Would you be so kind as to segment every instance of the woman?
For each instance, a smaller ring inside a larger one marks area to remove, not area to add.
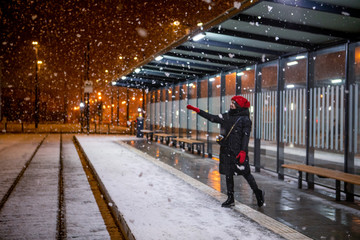
[[[220,174],[226,175],[227,196],[228,196],[227,200],[222,205],[222,207],[230,207],[235,205],[234,198],[234,182],[233,175],[242,175],[247,181],[255,194],[257,199],[257,203],[260,208],[264,203],[264,192],[259,189],[254,178],[251,173],[249,164],[248,151],[248,146],[252,123],[249,117],[249,110],[250,104],[248,100],[241,96],[234,96],[231,100],[230,109],[228,113],[213,115],[188,104],[187,108],[194,111],[203,117],[212,122],[221,124],[221,128],[220,132],[223,137],[220,149],[220,159],[219,170]]]

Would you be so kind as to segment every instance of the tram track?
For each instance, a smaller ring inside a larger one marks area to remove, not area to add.
[[[0,205],[0,211],[1,211],[6,202],[20,180],[24,174],[24,173],[32,161],[34,157],[43,143],[47,137],[49,135],[46,135],[41,141],[38,145],[33,153],[29,159],[30,160],[27,160],[24,166],[19,173],[12,184],[7,191],[4,196],[1,200]]]
[[[59,240],[74,236],[73,226],[67,226],[67,220],[74,224],[74,207],[81,202],[68,202],[72,207],[68,216],[66,209],[67,201],[73,197],[66,194],[75,190],[70,182],[78,178],[69,177],[70,162],[77,159],[82,167],[83,172],[87,177],[87,181],[90,185],[91,192],[89,196],[93,195],[99,212],[100,219],[103,218],[103,229],[108,232],[111,239],[135,239],[132,235],[124,220],[116,207],[110,197],[100,179],[97,175],[85,153],[77,141],[75,136],[71,137],[67,136],[63,142],[63,134],[53,135],[48,141],[49,135],[43,137],[34,150],[29,152],[31,155],[14,179],[9,188],[2,197],[0,204],[0,210],[1,222],[5,223],[8,229],[0,235],[0,239],[5,236],[9,239],[16,239],[20,236],[34,235],[39,237],[45,235],[36,227],[49,219],[52,224],[50,224],[46,234],[50,234]],[[26,224],[28,231],[17,231],[19,224]],[[75,155],[71,155],[75,159],[69,158],[69,147],[73,145]],[[20,221],[16,220],[18,216],[27,216]],[[35,222],[33,222],[29,219],[42,217]],[[91,231],[83,233],[87,236],[92,236]],[[42,216],[43,211],[51,214]],[[90,202],[90,199],[87,200],[82,198],[82,201]],[[42,202],[46,203],[46,208],[42,209],[44,206]],[[11,235],[2,236],[6,232]],[[63,151],[63,145],[67,147]],[[51,195],[45,192],[49,190]],[[17,207],[20,202],[21,208]],[[73,190],[68,190],[69,186]],[[101,228],[96,228],[96,232]]]
[[[60,148],[59,165],[58,186],[58,207],[57,228],[57,238],[58,240],[65,239],[67,238],[66,229],[66,214],[64,188],[64,179],[63,168],[64,170],[63,161],[63,147],[62,134],[60,134]]]

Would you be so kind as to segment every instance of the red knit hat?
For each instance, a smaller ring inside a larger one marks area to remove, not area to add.
[[[250,102],[245,98],[241,96],[235,96],[230,99],[234,101],[238,104],[236,105],[238,105],[242,108],[249,108],[250,106]]]

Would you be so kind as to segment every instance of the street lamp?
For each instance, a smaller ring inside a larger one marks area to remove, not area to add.
[[[102,113],[103,109],[101,108],[103,108],[103,104],[102,99],[101,92],[98,92],[98,101],[99,99],[98,108],[99,124],[103,123],[102,122]]]
[[[39,96],[38,75],[38,46],[39,46],[37,41],[33,41],[32,44],[34,46],[35,52],[35,63],[36,67],[35,70],[35,103],[34,116],[35,126],[36,130],[38,128],[39,118]],[[39,61],[41,62],[40,64],[43,62]]]

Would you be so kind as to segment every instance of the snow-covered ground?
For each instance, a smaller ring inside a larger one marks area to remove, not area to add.
[[[268,217],[237,202],[237,210],[221,208],[220,204],[226,196],[195,180],[195,185],[183,174],[161,162],[120,142],[121,137],[101,137],[81,135],[77,137],[89,159],[114,202],[108,204],[115,204],[122,214],[136,239],[281,239],[283,238],[258,224],[239,212],[239,210],[264,220],[265,226]],[[292,230],[275,221],[268,225],[275,224],[285,232]]]
[[[113,204],[119,209],[136,239],[283,239],[307,239],[305,236],[258,211],[238,202],[234,208],[230,209],[221,208],[221,202],[227,199],[225,195],[193,178],[160,161],[122,142],[126,140],[140,140],[132,136],[76,135],[110,196]],[[22,237],[27,239],[52,238],[56,235],[56,223],[58,204],[59,145],[60,135],[49,135],[45,140],[17,186],[0,212],[0,239],[18,239]],[[63,135],[63,172],[64,176],[67,237],[71,238],[94,239],[108,239],[109,237],[79,160],[77,153],[71,141],[71,136]],[[0,187],[2,197],[44,136],[38,135],[0,135],[0,142],[0,176],[3,181]]]

